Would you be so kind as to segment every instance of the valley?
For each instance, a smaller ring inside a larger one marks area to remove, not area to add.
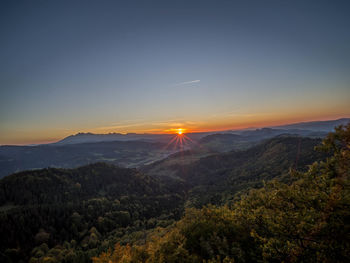
[[[12,262],[23,259],[33,262],[43,262],[49,258],[57,262],[91,262],[91,258],[96,257],[116,244],[125,244],[141,245],[158,232],[162,237],[167,228],[172,229],[183,216],[188,217],[190,209],[204,209],[208,207],[235,206],[239,197],[245,195],[254,189],[259,189],[272,180],[289,185],[298,181],[291,173],[306,173],[309,165],[329,158],[329,154],[315,151],[315,147],[321,145],[321,139],[304,137],[288,134],[279,135],[268,139],[252,140],[243,147],[237,147],[237,141],[244,142],[240,135],[215,134],[204,137],[190,149],[170,154],[163,159],[148,164],[144,163],[137,168],[125,168],[101,162],[76,168],[48,168],[20,172],[3,178],[0,182],[0,209],[1,233],[4,233],[0,246],[2,262]],[[116,142],[95,143],[70,145],[68,146],[88,149],[93,146],[97,152],[101,146],[106,154],[106,149],[114,149]],[[217,141],[224,140],[227,146],[228,137],[231,141],[232,151],[218,151],[208,150],[206,144],[223,146]],[[134,141],[123,143],[128,147],[133,144],[135,151],[142,155],[141,149],[154,149],[154,145],[144,142]],[[162,146],[156,144],[156,149]]]

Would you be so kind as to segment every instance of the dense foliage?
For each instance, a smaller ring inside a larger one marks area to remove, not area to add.
[[[101,163],[74,169],[46,169],[19,173],[6,177],[0,181],[0,228],[1,238],[0,245],[1,251],[0,262],[16,262],[20,259],[28,260],[31,256],[30,262],[71,262],[75,260],[79,262],[90,261],[90,258],[116,242],[126,238],[125,242],[130,242],[129,232],[143,231],[160,225],[164,227],[180,217],[183,199],[178,193],[172,192],[152,178],[143,175],[133,169],[120,168]]]
[[[262,188],[258,190],[251,190],[248,194],[238,197],[231,207],[227,206],[216,208],[211,206],[204,208],[187,210],[185,217],[171,227],[163,229],[158,229],[149,235],[145,244],[122,246],[118,243],[114,250],[102,253],[99,257],[93,259],[95,263],[112,262],[223,262],[348,262],[350,258],[350,125],[345,128],[338,128],[326,138],[320,148],[333,154],[324,161],[315,163],[305,172],[291,171],[296,180],[290,184],[274,181],[269,182]]]
[[[320,144],[320,140],[289,136],[278,136],[246,150],[210,155],[200,153],[188,162],[191,152],[177,154],[144,169],[149,175],[130,169],[99,163],[74,169],[45,169],[22,172],[8,176],[0,180],[0,262],[92,262],[161,262],[286,262],[345,261],[349,258],[350,202],[349,184],[350,150],[350,124],[345,128],[339,128],[325,139],[320,147],[323,152],[313,151],[314,146]],[[172,172],[168,175],[151,172],[163,169]],[[185,206],[186,212],[181,220]]]

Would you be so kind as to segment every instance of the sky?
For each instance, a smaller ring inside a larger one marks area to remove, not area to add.
[[[333,119],[350,116],[350,1],[289,1],[285,0],[267,1],[190,1],[103,1],[46,0],[36,1],[3,0],[0,4],[0,144],[22,144],[52,142],[78,132],[108,133],[113,132],[161,133],[170,132],[177,128],[184,128],[188,132],[258,127],[303,121]]]

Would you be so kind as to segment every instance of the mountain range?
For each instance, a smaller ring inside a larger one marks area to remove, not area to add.
[[[324,154],[314,152],[313,148],[320,143],[320,139],[307,138],[285,135],[280,135],[244,150],[219,153],[210,153],[197,149],[178,152],[152,164],[142,166],[140,170],[136,169],[118,167],[111,164],[98,163],[72,169],[50,168],[19,172],[0,179],[0,232],[4,234],[0,244],[0,261],[5,262],[16,262],[20,259],[44,261],[48,258],[54,258],[62,262],[90,262],[91,257],[99,255],[119,242],[123,244],[141,242],[154,227],[167,227],[181,218],[185,207],[200,207],[210,204],[229,204],[237,192],[263,186],[264,182],[273,179],[284,181],[294,180],[288,174],[290,167],[306,170],[307,165],[323,158]]]
[[[285,185],[286,194],[290,193],[288,186],[298,181],[301,173],[314,171],[311,165],[330,157],[330,153],[315,151],[315,147],[321,144],[321,138],[311,138],[285,132],[276,136],[280,129],[267,128],[250,131],[242,131],[240,135],[231,133],[213,134],[200,138],[188,149],[178,149],[171,152],[155,161],[138,163],[138,168],[122,168],[104,161],[75,168],[54,168],[34,169],[15,173],[0,179],[0,231],[3,237],[0,242],[0,262],[48,262],[91,262],[92,258],[111,250],[114,245],[117,254],[127,255],[128,251],[119,251],[124,244],[126,250],[130,244],[141,246],[150,240],[157,240],[166,236],[168,231],[176,231],[177,226],[186,226],[182,220],[178,221],[184,214],[188,215],[194,212],[194,208],[205,209],[212,219],[213,206],[225,205],[225,209],[238,204],[240,199],[249,193],[257,193],[255,189],[263,187],[272,180],[274,185]],[[72,156],[84,158],[100,152],[104,158],[120,151],[134,161],[137,155],[146,155],[142,160],[149,158],[149,153],[163,152],[164,143],[136,141],[113,141],[109,142],[32,146],[27,149],[39,152],[29,152],[27,156],[40,156],[40,160],[50,160],[51,150],[62,163],[68,162]],[[195,227],[204,226],[203,235],[208,234],[207,223],[200,223],[204,216],[189,219]],[[25,159],[15,146],[12,152],[18,154],[18,159]],[[332,166],[331,158],[320,164]],[[196,246],[188,245],[187,249],[192,250]],[[218,227],[214,219],[214,233]],[[202,242],[199,248],[206,247],[206,243]],[[311,178],[306,182],[313,182],[315,178]],[[193,228],[190,233],[197,233]],[[293,198],[290,205],[294,206]]]
[[[55,143],[32,146],[12,146],[6,145],[0,146],[0,178],[15,172],[31,169],[37,169],[49,167],[66,168],[72,168],[97,162],[105,162],[124,167],[141,167],[163,159],[176,152],[191,149],[200,157],[220,152],[228,152],[234,150],[244,150],[256,145],[262,141],[279,135],[286,134],[314,138],[322,138],[337,125],[349,123],[350,118],[328,121],[308,122],[292,124],[270,128],[262,128],[250,130],[194,133],[185,134],[189,139],[185,145],[168,144],[177,135],[171,134],[120,134],[116,133],[106,134],[78,133],[79,134],[69,136]]]

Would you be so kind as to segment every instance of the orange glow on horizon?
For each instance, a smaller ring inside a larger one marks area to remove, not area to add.
[[[184,134],[184,128],[176,128],[178,129],[174,129],[175,133],[173,132],[170,134],[175,134],[174,136],[163,149],[164,150],[171,148],[174,150],[177,149],[184,149],[192,144],[197,143]]]
[[[194,131],[191,130],[190,132],[189,129],[183,128],[170,128],[172,129],[164,130],[160,130],[159,132],[155,132],[155,133],[162,134],[176,134],[181,136],[185,134],[186,133],[190,133]]]
[[[183,129],[182,128],[178,128],[177,130],[177,134],[180,135],[184,134],[183,133]]]
[[[104,127],[79,128],[75,127],[71,129],[53,128],[43,129],[39,131],[35,129],[23,129],[5,131],[0,137],[0,145],[17,145],[40,144],[52,143],[79,132],[99,134],[117,133],[158,134],[172,134],[176,137],[184,137],[188,134],[193,133],[222,131],[229,130],[236,130],[248,128],[258,128],[283,125],[301,122],[333,120],[343,118],[350,118],[350,114],[344,114],[332,113],[315,115],[311,113],[306,115],[297,112],[292,114],[263,114],[236,116],[233,118],[229,118],[218,116],[210,119],[186,120],[162,121],[151,121],[148,123],[133,124],[126,127],[120,128],[113,125]]]

